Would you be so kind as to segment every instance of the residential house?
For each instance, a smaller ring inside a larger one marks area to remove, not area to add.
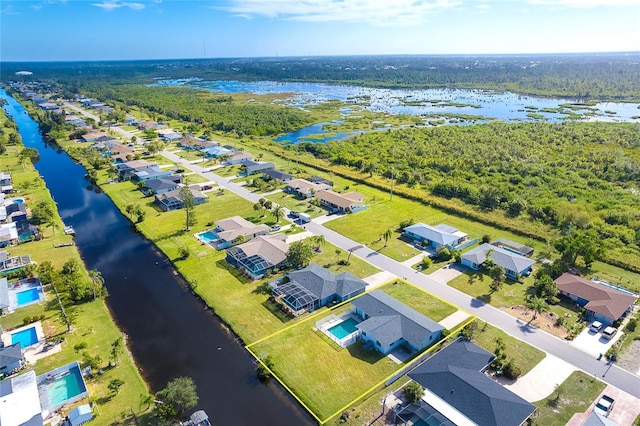
[[[536,411],[536,407],[483,373],[496,356],[467,340],[458,339],[432,356],[409,373],[409,377],[424,388],[422,399],[405,407],[396,414],[396,425],[428,424],[451,425],[514,426],[525,425],[530,416]]]
[[[569,298],[582,307],[585,308],[588,318],[599,321],[605,325],[609,325],[623,317],[632,310],[634,304],[639,296],[625,289],[615,287],[609,284],[591,281],[576,275],[569,273],[565,273],[555,280],[557,287],[561,294]]]
[[[2,277],[0,280],[0,314],[4,312],[9,312],[12,305],[10,301],[9,294],[9,286],[8,281],[6,277]],[[1,339],[0,343],[2,343]]]
[[[307,179],[307,180],[314,183],[324,184],[328,186],[329,187],[333,187],[334,183],[330,180],[323,178],[319,176],[312,176]]]
[[[419,245],[426,247],[430,247],[437,251],[445,247],[453,250],[457,250],[464,247],[465,243],[469,241],[467,234],[453,227],[444,224],[440,224],[433,226],[421,222],[405,227],[403,232],[403,236],[413,241]]]
[[[322,183],[317,183],[313,182],[303,179],[294,179],[289,181],[285,189],[285,191],[294,195],[299,198],[311,198],[319,191],[330,189],[329,185]]]
[[[202,150],[208,158],[209,157],[214,158],[218,158],[224,155],[228,155],[233,151],[231,150],[221,146],[215,146],[211,147],[203,148]]]
[[[359,338],[383,354],[387,354],[401,345],[411,353],[417,353],[439,341],[444,327],[397,300],[381,290],[374,290],[355,299],[351,302],[354,307],[353,312],[364,320],[355,326],[360,331]]]
[[[294,176],[285,172],[274,169],[269,170],[262,171],[263,178],[266,180],[273,180],[284,183],[289,182],[294,179]]]
[[[178,140],[178,145],[184,149],[191,150],[202,150],[206,148],[211,148],[219,146],[219,143],[210,141],[200,138],[196,137],[191,134],[186,134],[179,142]]]
[[[251,240],[257,236],[269,234],[269,226],[262,224],[256,225],[239,216],[235,216],[218,221],[214,230],[218,237],[215,245],[218,250],[227,248]]]
[[[273,163],[269,162],[257,162],[250,160],[246,160],[241,164],[244,170],[244,174],[248,175],[252,175],[256,173],[268,170],[272,170],[276,167]]]
[[[21,345],[20,343],[16,343],[10,346],[0,347],[0,375],[4,374],[8,375],[15,371],[19,370],[24,364],[24,357],[22,353]],[[2,308],[0,305],[0,309]]]
[[[182,188],[176,189],[155,196],[155,201],[163,211],[170,211],[184,208],[184,201],[181,192]],[[197,205],[205,203],[207,201],[207,197],[199,190],[199,186],[196,185],[188,187],[193,197],[193,205]]]
[[[30,255],[25,255],[9,257],[8,252],[6,251],[0,251],[0,274],[11,272],[22,268],[23,267],[32,263]]]
[[[226,254],[226,261],[233,266],[242,271],[251,279],[257,279],[262,277],[269,271],[273,272],[278,269],[284,264],[289,247],[286,241],[286,235],[282,234],[274,235],[260,235],[242,244],[227,249]]]
[[[37,226],[33,225],[27,220],[20,220],[16,222],[12,222],[16,224],[16,229],[18,236],[18,241],[21,243],[33,240],[37,238],[38,233]]]
[[[138,129],[144,131],[149,130],[153,130],[155,131],[168,128],[168,126],[161,124],[158,123],[154,121],[146,120],[147,121],[143,120],[137,122]]]
[[[28,211],[24,203],[13,203],[5,206],[6,216],[5,220],[11,222],[15,222],[27,220]]]
[[[11,176],[11,174],[9,173],[0,172],[0,192],[5,193],[9,193],[13,191],[12,181]]]
[[[523,276],[528,276],[532,271],[535,261],[511,251],[486,243],[484,243],[479,246],[465,253],[461,257],[461,264],[472,269],[477,270],[481,268],[483,264],[487,259],[491,259],[495,264],[503,268],[506,276],[512,279],[516,280]]]
[[[339,213],[352,213],[366,208],[363,203],[363,195],[357,192],[339,193],[329,190],[322,190],[315,193],[315,197],[319,200],[321,205],[329,210],[330,213],[338,212]]]
[[[227,165],[231,165],[242,164],[248,161],[252,161],[253,158],[251,154],[246,152],[240,151],[232,151],[227,155],[229,156],[226,162]]]
[[[521,255],[526,257],[530,257],[533,255],[534,249],[531,247],[504,238],[500,238],[491,242],[490,244],[499,247],[503,248],[507,250],[514,251]]]
[[[56,110],[60,108],[59,105],[56,104],[51,102],[44,102],[39,104],[39,107],[44,110],[49,111]]]
[[[0,247],[5,247],[18,244],[19,238],[17,228],[17,224],[14,222],[10,223],[0,225]]]
[[[25,373],[6,380],[0,383],[0,425],[42,426],[43,422],[42,409],[35,371],[31,370]]]
[[[122,163],[114,164],[119,173],[122,180],[128,180],[132,178],[137,171],[143,170],[150,167],[157,166],[157,163],[146,161],[148,160],[133,160]]]
[[[182,140],[183,136],[182,134],[172,129],[159,129],[158,131],[157,129],[158,136],[163,140],[167,142],[170,142]]]
[[[107,134],[103,132],[99,131],[90,131],[84,134],[79,138],[84,142],[91,142],[95,141],[99,138],[108,136],[107,135]]]
[[[125,125],[130,126],[138,125],[137,124],[137,119],[132,115],[128,113],[126,113],[125,118]]]
[[[133,174],[131,178],[135,181],[148,181],[154,179],[158,179],[167,178],[173,175],[174,171],[172,170],[165,170],[156,165],[145,167],[146,168],[137,169]]]
[[[176,190],[181,182],[181,177],[177,176],[171,176],[179,179],[161,178],[151,179],[145,182],[145,186],[150,193],[154,195],[159,195],[164,194],[168,192]]]
[[[292,314],[296,316],[333,303],[340,303],[364,292],[367,284],[359,278],[348,272],[335,275],[326,269],[315,263],[311,263],[308,267],[287,273],[281,283],[276,282],[270,283],[274,297]]]

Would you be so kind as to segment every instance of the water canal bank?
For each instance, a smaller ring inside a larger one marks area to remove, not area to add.
[[[37,123],[26,114],[24,108],[4,91],[0,89],[0,97],[7,101],[5,108],[15,119],[25,146],[38,149],[40,156],[36,168],[45,181],[57,205],[61,217],[66,224],[75,227],[76,243],[88,268],[101,270],[109,295],[107,303],[118,325],[129,338],[130,349],[152,391],[157,391],[173,378],[186,375],[195,380],[200,398],[199,408],[205,409],[215,424],[303,425],[312,423],[308,414],[281,389],[274,384],[266,387],[255,378],[253,359],[200,300],[193,296],[182,279],[174,274],[174,267],[150,242],[131,230],[131,223],[118,210],[106,195],[87,188],[86,171],[63,152],[44,143],[38,131]]]

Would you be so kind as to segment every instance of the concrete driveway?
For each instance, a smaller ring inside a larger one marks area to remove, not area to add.
[[[632,425],[635,419],[640,413],[640,400],[632,395],[613,386],[609,385],[605,389],[588,408],[584,413],[575,413],[566,426],[581,426],[593,410],[596,402],[600,399],[603,394],[611,397],[615,400],[615,405],[607,418],[619,425]]]
[[[445,284],[462,274],[464,271],[465,267],[462,266],[455,263],[451,263],[428,275],[428,277],[440,283]]]
[[[596,357],[601,354],[605,354],[610,347],[624,334],[620,331],[610,340],[604,338],[601,333],[593,333],[587,326],[570,344]]]

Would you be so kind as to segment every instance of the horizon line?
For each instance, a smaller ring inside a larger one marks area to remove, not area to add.
[[[361,57],[445,57],[487,57],[510,56],[579,56],[602,55],[636,55],[640,54],[640,50],[633,51],[612,51],[586,52],[558,52],[516,53],[404,53],[362,54],[331,54],[323,55],[257,56],[188,57],[158,58],[108,59],[63,59],[41,60],[10,60],[8,61],[0,60],[0,64],[33,63],[46,63],[99,62],[140,62],[144,61],[148,62],[159,61],[190,61],[213,60],[261,59],[293,59],[316,58]]]

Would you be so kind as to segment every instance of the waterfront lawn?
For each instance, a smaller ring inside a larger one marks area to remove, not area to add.
[[[476,320],[476,330],[473,334],[471,340],[475,343],[488,351],[493,353],[496,347],[496,341],[499,337],[505,343],[507,359],[513,358],[515,365],[521,369],[522,375],[526,374],[546,356],[544,352],[516,338],[511,336],[499,329],[480,320]]]
[[[361,397],[372,390],[405,364],[396,364],[387,357],[374,350],[365,349],[361,341],[343,349],[327,340],[323,334],[314,329],[316,321],[333,314],[338,316],[350,310],[352,305],[347,303],[329,311],[320,312],[266,339],[249,346],[250,350],[259,358],[270,357],[273,362],[275,375],[320,419],[324,420],[353,404]],[[407,283],[399,282],[379,287],[411,307],[438,321],[451,312],[455,312],[456,308]]]
[[[585,412],[591,404],[606,387],[605,383],[581,371],[576,371],[571,374],[550,396],[538,402],[534,403],[538,408],[537,416],[533,420],[532,425],[549,426],[561,426],[566,424],[575,413]]]

